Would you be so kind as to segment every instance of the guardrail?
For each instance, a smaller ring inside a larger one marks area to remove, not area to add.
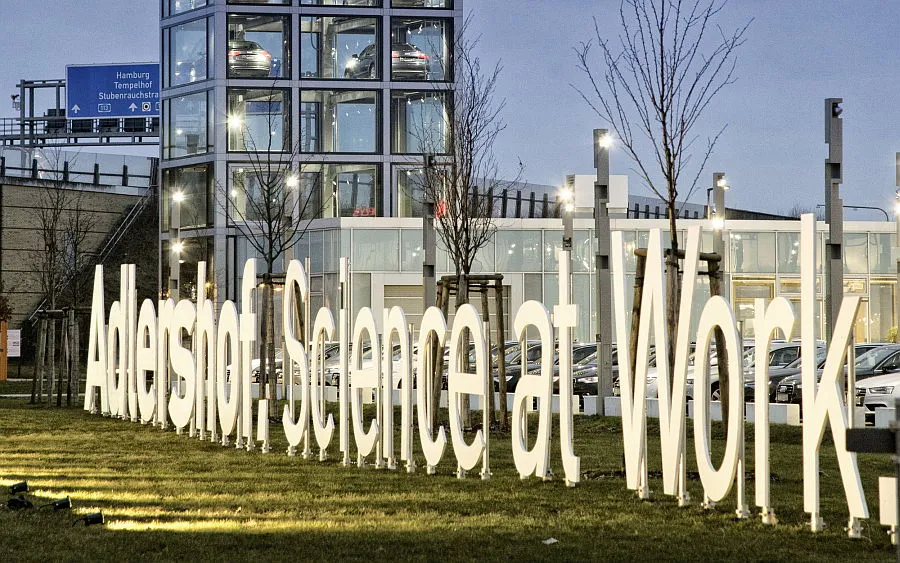
[[[127,186],[147,188],[151,186],[153,171],[156,166],[156,159],[148,158],[148,164],[149,174],[135,174],[130,171],[128,164],[123,164],[120,170],[116,167],[115,171],[101,170],[101,164],[94,162],[90,170],[70,169],[70,161],[63,161],[61,169],[41,168],[38,159],[32,159],[30,167],[18,167],[8,165],[6,156],[0,156],[0,177],[12,177],[25,178],[33,180],[45,180],[91,184],[97,186]]]
[[[78,140],[96,139],[100,144],[105,139],[111,144],[111,139],[122,137],[131,139],[150,138],[144,144],[158,144],[160,125],[159,117],[107,118],[85,119],[70,119],[63,116],[47,116],[32,118],[0,118],[0,143],[11,145],[23,145],[60,144],[53,141],[66,141],[72,144],[78,144]],[[140,144],[135,140],[131,144]]]

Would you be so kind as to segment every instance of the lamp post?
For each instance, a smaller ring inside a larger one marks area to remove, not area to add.
[[[843,292],[843,265],[842,252],[843,230],[843,206],[839,192],[842,181],[842,141],[841,98],[827,98],[825,102],[825,140],[828,145],[828,157],[825,162],[825,203],[826,221],[828,225],[828,238],[826,242],[826,290],[825,294],[826,306],[826,340],[831,341],[834,324],[839,311]]]
[[[430,188],[432,179],[431,175],[434,171],[434,155],[424,154],[423,159],[425,179],[424,180],[426,200],[424,204],[423,225],[423,311],[436,304],[436,274],[435,270],[436,254],[436,238],[434,225],[435,215],[435,205],[431,195],[432,191]]]
[[[179,292],[180,278],[180,265],[184,248],[184,244],[180,237],[181,210],[182,204],[185,198],[184,192],[179,189],[174,189],[172,193],[170,204],[170,217],[169,226],[171,251],[169,257],[169,274],[167,286],[169,297],[174,299],[177,302],[180,296]]]
[[[613,140],[606,129],[594,129],[594,164],[597,171],[597,179],[594,186],[594,221],[596,244],[595,264],[596,288],[596,323],[598,391],[597,414],[605,415],[605,397],[612,394],[612,366],[611,362],[612,344],[612,305],[610,263],[610,220],[607,207],[609,200],[609,150]]]

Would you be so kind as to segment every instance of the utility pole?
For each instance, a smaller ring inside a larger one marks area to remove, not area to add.
[[[841,109],[842,98],[826,98],[825,103],[825,141],[828,145],[828,157],[825,162],[825,202],[826,222],[828,226],[828,237],[826,243],[826,292],[825,297],[826,329],[825,334],[827,342],[831,340],[835,321],[839,313],[843,292],[843,266],[842,253],[843,231],[843,206],[839,191],[842,180],[842,128]]]
[[[428,194],[429,190],[426,190],[426,200],[424,204],[423,229],[423,311],[435,305],[436,295],[435,290],[436,280],[435,276],[436,248],[436,238],[434,226],[435,212],[435,203]],[[424,172],[426,176],[425,182],[428,186],[430,181],[429,174],[434,174],[434,156],[426,153],[423,158],[425,168]]]
[[[594,164],[597,171],[597,179],[594,186],[594,221],[596,244],[595,266],[596,286],[596,322],[598,393],[598,415],[605,415],[605,397],[612,395],[612,306],[610,264],[610,221],[607,207],[609,200],[609,149],[612,141],[606,129],[594,129]]]

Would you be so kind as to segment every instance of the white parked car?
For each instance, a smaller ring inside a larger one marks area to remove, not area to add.
[[[893,407],[900,396],[900,372],[871,377],[857,382],[855,389],[856,406],[862,406],[866,408],[865,414],[867,421],[874,421],[875,410],[878,408]]]

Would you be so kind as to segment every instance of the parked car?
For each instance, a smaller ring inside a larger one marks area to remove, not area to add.
[[[900,372],[869,377],[855,385],[855,403],[857,407],[865,407],[866,422],[874,422],[875,410],[879,408],[893,407],[900,396]]]
[[[245,77],[268,77],[272,69],[272,55],[256,42],[243,40],[230,40],[228,44],[227,64],[229,73],[234,76]]]
[[[408,43],[391,44],[391,69],[393,77],[401,77],[418,80],[426,80],[430,69],[430,65],[429,56],[416,46]]]
[[[889,373],[900,372],[900,344],[881,345],[858,356],[854,364],[857,381]],[[781,380],[776,389],[775,402],[800,404],[802,400],[802,381],[801,374],[797,373]],[[822,365],[817,371],[817,381],[821,378]]]

